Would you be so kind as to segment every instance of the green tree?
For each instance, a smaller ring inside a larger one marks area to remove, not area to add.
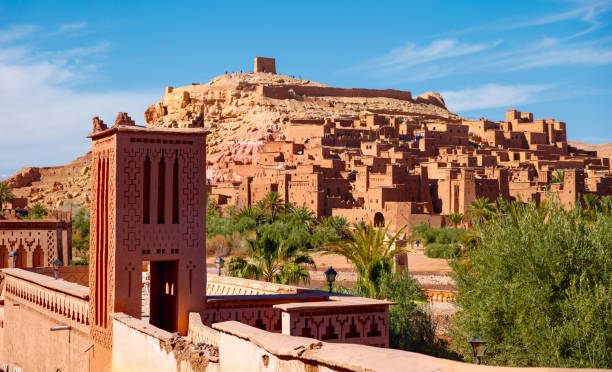
[[[345,231],[348,226],[348,222],[344,217],[336,216],[330,216],[328,217],[323,217],[321,221],[321,225],[325,228],[333,229],[339,236],[345,235]]]
[[[287,205],[285,202],[277,192],[272,191],[267,194],[264,199],[263,199],[257,203],[257,207],[264,212],[270,222],[274,222],[279,214],[285,211]]]
[[[550,175],[549,182],[550,183],[563,183],[565,178],[565,171],[563,170],[556,170]]]
[[[449,215],[448,214],[448,219],[455,229],[462,223],[464,217],[465,216],[461,213],[456,212]]]
[[[487,221],[492,218],[496,209],[495,203],[490,202],[488,198],[484,197],[480,197],[473,201],[470,205],[470,215],[479,222]]]
[[[610,298],[612,279],[612,215],[595,209],[590,220],[579,202],[572,210],[566,210],[557,203],[551,203],[543,210],[532,202],[513,205],[516,212],[508,212],[507,206],[501,205],[487,224],[477,224],[475,230],[478,236],[476,246],[451,264],[459,292],[456,300],[459,310],[454,319],[455,330],[453,336],[457,349],[468,359],[472,358],[466,342],[472,336],[477,335],[487,341],[488,354],[486,362],[493,365],[604,368],[612,368],[612,305]]]
[[[392,270],[394,257],[398,254],[409,250],[409,248],[400,246],[395,244],[398,238],[403,231],[405,226],[393,235],[388,234],[388,226],[379,226],[375,228],[371,222],[365,228],[355,223],[352,229],[347,229],[346,231],[348,238],[335,243],[331,243],[325,247],[327,253],[339,254],[351,261],[356,268],[359,274],[359,278],[356,286],[361,288],[368,297],[379,297],[381,290],[381,279],[386,274],[390,274]]]
[[[310,231],[316,225],[317,221],[314,214],[308,207],[304,206],[298,207],[292,207],[287,209],[287,215],[286,213],[287,218],[295,222],[303,225],[306,229]]]
[[[600,200],[600,198],[597,194],[593,194],[589,193],[590,194],[583,194],[582,197],[584,204],[585,213],[590,214],[598,211],[600,206],[599,204]]]
[[[73,231],[72,238],[72,247],[75,249],[77,254],[81,259],[80,261],[73,261],[74,264],[89,264],[90,235],[90,214],[89,210],[85,208],[80,208],[74,217],[72,224]]]
[[[1,208],[3,203],[12,201],[14,198],[14,196],[11,189],[6,182],[0,182],[0,210]]]
[[[232,276],[284,284],[291,284],[308,283],[310,279],[308,267],[314,267],[314,262],[305,249],[289,243],[284,239],[275,231],[269,230],[262,233],[258,233],[254,239],[248,239],[249,246],[247,250],[248,259],[244,259],[240,257],[232,257],[228,263],[228,273]]]
[[[41,219],[45,216],[49,214],[47,210],[43,205],[39,203],[35,203],[28,211],[28,218],[31,219]]]

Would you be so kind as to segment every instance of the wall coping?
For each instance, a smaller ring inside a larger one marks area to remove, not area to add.
[[[127,133],[146,133],[153,134],[176,135],[185,135],[185,134],[206,136],[211,132],[207,129],[201,128],[172,128],[152,127],[148,127],[136,125],[114,125],[101,131],[91,133],[86,137],[96,139],[118,132]]]
[[[358,297],[357,300],[334,299],[330,301],[316,302],[306,302],[278,304],[273,306],[273,308],[277,308],[285,312],[308,311],[336,309],[345,307],[348,308],[361,308],[384,307],[395,304],[394,302],[367,299]]]
[[[86,300],[89,300],[89,287],[84,286],[71,282],[66,281],[60,278],[56,280],[52,277],[42,274],[35,273],[27,270],[16,268],[7,268],[0,270],[6,275],[27,281],[52,290],[63,293]]]
[[[167,341],[173,338],[173,334],[165,330],[156,327],[152,325],[147,321],[133,317],[121,312],[111,313],[110,316],[113,319],[131,328],[143,333],[161,340]]]
[[[464,372],[480,371],[485,372],[516,372],[520,371],[539,372],[556,371],[554,372],[576,371],[576,369],[553,368],[543,367],[502,367],[479,365],[438,358],[413,352],[354,344],[336,343],[327,343],[310,338],[291,336],[268,332],[234,321],[228,321],[213,324],[213,328],[223,333],[243,339],[253,343],[262,349],[280,357],[287,357],[296,358],[350,371],[391,372],[419,371]]]

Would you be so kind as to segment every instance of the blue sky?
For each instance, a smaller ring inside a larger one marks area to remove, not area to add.
[[[206,81],[227,71],[251,70],[254,55],[276,57],[278,71],[335,86],[403,89],[418,94],[431,90],[442,93],[450,109],[470,118],[503,119],[507,108],[532,111],[537,118],[554,118],[568,122],[568,139],[598,143],[612,141],[612,0],[574,1],[440,1],[262,2],[250,1],[204,2],[112,1],[96,2],[24,1],[0,0],[0,178],[26,166],[61,165],[85,153],[91,147],[86,137],[95,114],[112,123],[118,111],[128,111],[137,122],[144,125],[143,113],[147,106],[160,100],[165,87]]]

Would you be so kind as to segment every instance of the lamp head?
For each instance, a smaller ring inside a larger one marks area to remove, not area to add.
[[[335,281],[337,274],[337,273],[330,265],[330,268],[324,272],[326,279],[329,283],[333,283]]]
[[[216,267],[219,269],[224,267],[225,260],[222,257],[218,256],[215,260],[214,262]]]
[[[467,342],[471,345],[473,352],[473,356],[477,358],[481,358],[485,356],[486,352],[486,342],[479,337],[478,336],[474,336]]]
[[[52,260],[52,265],[54,270],[59,270],[59,267],[63,265],[62,261],[57,258],[53,261]]]

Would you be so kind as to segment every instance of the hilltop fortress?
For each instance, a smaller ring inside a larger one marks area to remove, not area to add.
[[[207,190],[222,208],[229,205],[242,207],[254,204],[271,191],[277,191],[286,201],[310,208],[318,217],[333,215],[344,216],[351,222],[374,220],[378,223],[391,223],[393,227],[425,221],[438,226],[445,224],[444,216],[456,212],[465,213],[475,198],[485,197],[492,201],[501,195],[506,200],[541,200],[555,196],[567,205],[574,203],[580,194],[591,193],[606,195],[611,193],[610,157],[597,157],[596,151],[586,151],[567,145],[566,123],[552,119],[534,119],[533,114],[508,109],[505,121],[494,122],[486,119],[470,120],[450,112],[439,94],[430,92],[416,97],[408,91],[337,88],[306,80],[278,74],[274,58],[255,57],[254,72],[227,73],[204,84],[195,83],[182,87],[167,87],[161,101],[150,106],[144,114],[148,127],[179,128],[205,127],[211,131],[207,141]],[[27,168],[8,180],[17,196],[59,207],[63,204],[85,205],[89,200],[89,186],[82,181],[88,177],[90,156],[85,156],[65,167]]]

